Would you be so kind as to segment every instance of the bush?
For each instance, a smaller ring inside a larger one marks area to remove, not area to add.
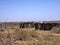
[[[51,32],[56,33],[60,33],[60,27],[53,27],[51,30]]]

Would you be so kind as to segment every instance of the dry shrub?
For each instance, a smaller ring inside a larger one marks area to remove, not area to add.
[[[34,38],[39,38],[39,33],[38,33],[34,30],[30,32],[31,37]]]
[[[58,44],[59,45],[60,44],[60,35],[55,35],[55,33],[50,33],[50,31],[33,30],[32,29],[30,30],[30,29],[26,29],[24,30],[24,29],[9,29],[9,31],[7,30],[5,32],[0,32],[0,39],[3,39],[3,41],[5,45],[9,45],[10,44],[10,45],[57,45]],[[57,27],[52,29],[51,32],[58,31],[59,32],[59,30],[56,29]],[[0,45],[2,44],[2,42],[0,42]],[[11,31],[14,33],[10,33]],[[60,28],[58,27],[60,29]],[[9,37],[7,38],[7,37]],[[13,31],[12,31],[13,30]],[[7,31],[7,32],[6,32]],[[8,32],[8,33],[7,33]],[[4,39],[3,38],[4,38]],[[7,40],[8,40],[8,41]],[[11,42],[10,42],[11,41]],[[25,43],[26,42],[26,43]]]
[[[0,45],[4,45],[4,44],[2,40],[0,40]]]
[[[27,40],[31,40],[31,36],[28,34],[30,33],[24,30],[15,30],[15,33],[13,35],[14,39],[17,40],[26,41]]]
[[[4,45],[12,45],[11,41],[7,41]]]
[[[60,31],[60,27],[53,27],[51,30],[51,32],[56,33],[58,33],[59,35]]]
[[[39,37],[39,33],[35,32],[37,31],[31,30],[33,31],[23,30],[15,30],[15,34],[14,32],[13,37],[15,40],[26,41],[33,40],[33,38],[38,39]]]

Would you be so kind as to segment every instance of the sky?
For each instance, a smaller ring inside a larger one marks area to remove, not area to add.
[[[60,0],[0,0],[0,22],[14,22],[27,21],[60,21]]]

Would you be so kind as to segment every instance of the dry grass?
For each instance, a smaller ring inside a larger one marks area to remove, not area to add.
[[[0,32],[0,45],[60,45],[60,34],[52,33],[49,31],[36,30],[32,29],[19,29],[15,28],[17,29],[6,29],[4,30],[6,31]]]
[[[60,32],[60,27],[53,27],[51,30],[51,32],[59,34]]]

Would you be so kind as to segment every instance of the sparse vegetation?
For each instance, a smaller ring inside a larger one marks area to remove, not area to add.
[[[51,32],[56,33],[60,33],[60,27],[53,27],[51,30]]]
[[[60,43],[60,34],[55,33],[51,33],[51,31],[46,31],[40,30],[26,29],[19,29],[15,28],[17,29],[6,29],[4,30],[6,31],[0,32],[0,38],[1,42],[0,40],[1,45],[5,44],[3,45],[59,45]],[[2,44],[2,43],[3,43],[3,44]]]

